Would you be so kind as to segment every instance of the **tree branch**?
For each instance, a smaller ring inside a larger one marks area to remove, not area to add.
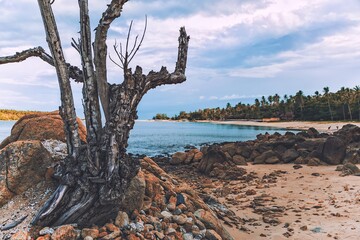
[[[93,63],[92,58],[91,33],[90,26],[90,21],[88,7],[88,0],[79,0],[80,16],[80,38],[79,49],[81,53],[83,71],[84,75],[83,95],[84,99],[84,110],[86,122],[87,131],[88,155],[88,159],[93,161],[93,163],[98,169],[100,168],[99,161],[99,156],[97,143],[100,136],[99,132],[102,127],[98,93],[97,84]]]
[[[98,86],[98,91],[101,101],[102,106],[104,111],[106,120],[110,119],[109,118],[109,96],[107,78],[106,57],[107,59],[107,47],[106,43],[107,37],[107,33],[111,23],[120,16],[123,6],[128,0],[112,0],[107,9],[103,14],[96,29],[94,45],[94,62],[96,71],[96,75]]]
[[[178,58],[176,64],[175,71],[171,74],[167,71],[166,67],[162,67],[159,72],[155,72],[151,71],[146,77],[145,82],[145,91],[147,91],[161,85],[168,84],[176,84],[184,82],[186,79],[185,73],[187,61],[188,44],[189,42],[190,36],[188,36],[186,32],[185,27],[180,27],[180,35],[178,39],[179,43],[178,52]]]
[[[54,61],[52,57],[47,53],[45,51],[41,46],[37,47],[36,47],[19,52],[13,55],[2,57],[0,57],[0,65],[3,64],[21,62],[25,60],[30,57],[38,57],[44,61],[52,66],[54,66]],[[76,83],[77,82],[83,82],[82,72],[78,67],[70,65],[69,63],[65,63],[68,68],[70,78],[74,79]]]

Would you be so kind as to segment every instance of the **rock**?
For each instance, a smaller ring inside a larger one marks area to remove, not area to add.
[[[222,237],[217,233],[213,230],[211,229],[207,229],[205,235],[206,239],[211,240],[222,240]]]
[[[172,218],[173,216],[170,212],[166,211],[162,211],[161,214],[162,217],[166,219],[167,218]]]
[[[333,134],[338,137],[339,137],[345,141],[346,143],[359,142],[360,140],[360,129],[358,126],[351,124],[346,124],[338,131]]]
[[[214,164],[219,163],[221,164],[225,162],[227,159],[225,155],[222,151],[219,150],[217,146],[212,146],[207,152],[204,156],[202,160],[200,162],[198,166],[198,170],[203,173],[208,174],[213,170],[214,166]]]
[[[39,231],[39,235],[45,235],[49,234],[50,235],[54,233],[54,229],[49,227],[45,227]]]
[[[185,162],[185,161],[187,157],[187,153],[185,152],[177,152],[173,154],[169,162],[169,163],[173,165],[177,165],[182,163]]]
[[[94,239],[96,239],[97,238],[99,234],[99,230],[95,228],[85,228],[81,230],[81,236],[84,238],[88,236],[89,236]]]
[[[182,237],[183,237],[183,240],[193,240],[194,238],[192,233],[184,233]]]
[[[270,164],[275,164],[280,162],[280,160],[277,156],[273,156],[271,157],[266,159],[265,162],[265,163]]]
[[[69,225],[61,225],[63,226],[58,227],[52,235],[51,238],[53,240],[76,240],[78,235],[73,226]]]
[[[187,156],[184,162],[186,164],[190,164],[193,160],[195,154],[194,150],[189,150],[191,151],[186,152]]]
[[[117,230],[101,238],[103,240],[113,240],[119,236],[121,235],[121,231]]]
[[[247,165],[246,159],[241,155],[234,155],[232,159],[233,162],[237,165]]]
[[[187,220],[186,216],[180,215],[174,215],[176,216],[172,216],[174,217],[172,218],[174,222],[180,225],[184,225],[185,224]]]
[[[10,240],[26,240],[30,239],[30,236],[28,232],[24,230],[20,230],[18,231],[14,234],[11,236]]]
[[[303,167],[302,166],[298,164],[297,164],[293,165],[294,170],[295,169],[299,169]]]
[[[299,157],[299,153],[294,149],[289,149],[285,151],[282,156],[282,159],[284,163],[288,163],[293,161]]]
[[[274,151],[270,150],[263,152],[262,154],[258,156],[254,159],[253,164],[264,164],[266,160],[271,158],[277,155],[276,154]]]
[[[318,136],[319,134],[319,132],[314,128],[312,127],[308,129],[307,132],[307,133],[309,136],[310,137],[314,138]]]
[[[236,151],[236,148],[235,143],[227,143],[221,146],[221,150],[225,153],[228,152],[231,157],[235,155]]]
[[[46,113],[30,114],[23,117],[18,120],[14,125],[11,131],[11,135],[0,144],[0,149],[4,147],[12,142],[23,140],[40,140],[42,141],[48,139],[59,140],[66,143],[63,121],[57,110],[56,112]],[[79,128],[79,135],[82,141],[86,142],[86,128],[82,122],[78,117],[77,121]]]
[[[323,161],[331,165],[336,165],[340,164],[344,160],[346,153],[346,146],[345,142],[341,139],[337,137],[331,137],[327,138],[324,145],[322,153]]]
[[[136,209],[141,209],[142,206],[144,202],[145,192],[146,186],[146,182],[144,174],[142,170],[139,170],[138,174],[132,179],[128,188],[125,193],[125,197],[122,204],[121,205],[121,209],[128,212],[129,213],[133,212]]]
[[[122,211],[119,211],[119,212],[115,220],[115,225],[119,227],[120,228],[121,228],[129,224],[129,218],[127,213]]]
[[[355,175],[359,174],[360,173],[360,169],[355,165],[351,163],[347,163],[343,165],[341,169],[341,173],[340,176]]]
[[[231,240],[233,239],[229,234],[224,228],[220,222],[214,215],[212,212],[202,209],[198,209],[194,214],[194,216],[198,219],[204,224],[207,229],[212,229],[216,231],[222,238],[222,239]]]
[[[0,206],[6,203],[10,198],[16,194],[20,194],[29,188],[44,180],[47,167],[51,165],[52,161],[51,157],[47,150],[43,146],[40,141],[34,140],[32,141],[19,141],[8,144],[6,147],[0,150]]]
[[[193,160],[193,162],[197,162],[201,161],[201,160],[203,157],[203,153],[199,151],[200,152],[195,153]]]
[[[308,161],[307,165],[310,166],[317,166],[322,165],[322,163],[320,159],[313,157],[309,158],[308,157]]]

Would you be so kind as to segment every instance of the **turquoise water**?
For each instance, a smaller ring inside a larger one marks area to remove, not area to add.
[[[144,154],[150,156],[165,154],[184,150],[184,146],[191,145],[198,147],[203,144],[210,143],[216,143],[234,141],[243,141],[255,139],[257,134],[268,132],[271,133],[278,132],[283,134],[287,131],[275,128],[251,126],[226,125],[207,123],[177,122],[141,121],[136,121],[134,128],[130,135],[128,152],[136,154]],[[0,121],[0,140],[2,140],[9,135],[14,121]]]

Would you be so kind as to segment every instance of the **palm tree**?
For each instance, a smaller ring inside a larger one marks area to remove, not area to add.
[[[330,115],[331,119],[332,122],[333,120],[333,116],[330,104],[329,88],[330,87],[325,87],[323,88],[324,94],[325,98],[326,97],[328,105]]]

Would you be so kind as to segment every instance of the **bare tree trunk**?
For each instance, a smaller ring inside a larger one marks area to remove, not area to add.
[[[60,113],[64,121],[65,131],[67,139],[68,154],[74,158],[77,157],[80,145],[80,139],[78,133],[78,126],[76,120],[76,115],[75,111],[74,104],[70,82],[68,69],[63,53],[60,38],[58,33],[56,24],[50,3],[48,0],[38,0],[38,2],[41,12],[46,33],[46,37],[50,50],[52,54],[58,78],[60,88],[61,98],[61,104]]]
[[[188,44],[189,38],[186,33],[185,28],[181,28],[180,31],[178,57],[174,73],[169,73],[164,66],[159,72],[151,72],[147,75],[143,75],[141,67],[137,66],[133,74],[130,68],[125,70],[125,79],[123,83],[118,85],[111,85],[109,88],[109,119],[106,123],[101,135],[99,143],[100,147],[100,169],[98,175],[94,176],[86,158],[81,153],[76,164],[67,160],[64,165],[59,167],[56,174],[61,184],[53,196],[36,217],[33,222],[42,225],[58,225],[75,222],[82,226],[87,226],[93,224],[102,224],[110,218],[115,216],[118,211],[126,189],[132,178],[137,174],[138,168],[138,161],[127,156],[126,151],[130,131],[133,127],[137,116],[137,107],[140,101],[147,91],[163,84],[173,84],[180,83],[186,80],[185,73]]]
[[[88,11],[88,0],[79,0],[80,16],[80,39],[79,43],[73,42],[73,46],[78,50],[81,56],[82,70],[69,64],[65,61],[57,28],[49,0],[38,0],[45,28],[47,39],[52,56],[48,55],[41,47],[26,50],[12,56],[0,57],[0,64],[22,61],[31,56],[39,57],[56,68],[61,94],[61,106],[60,111],[64,122],[69,156],[55,167],[54,178],[58,180],[59,186],[50,198],[40,210],[33,220],[33,224],[50,226],[68,223],[77,223],[81,226],[88,226],[94,224],[101,224],[116,216],[128,185],[139,169],[139,163],[137,159],[130,159],[126,153],[129,135],[137,117],[137,107],[143,96],[151,89],[164,84],[176,84],[186,81],[185,73],[189,38],[184,27],[180,28],[178,56],[174,72],[170,73],[163,66],[159,72],[150,71],[147,75],[143,74],[141,67],[137,66],[134,72],[124,63],[124,81],[120,84],[107,84],[106,67],[107,48],[106,44],[107,32],[112,21],[119,17],[123,6],[127,0],[112,0],[107,9],[103,14],[96,31],[94,45],[94,58],[92,54],[91,33]],[[83,92],[84,108],[87,130],[87,143],[81,143],[78,135],[75,110],[69,77],[83,83]],[[99,97],[106,117],[106,124],[102,127]]]

